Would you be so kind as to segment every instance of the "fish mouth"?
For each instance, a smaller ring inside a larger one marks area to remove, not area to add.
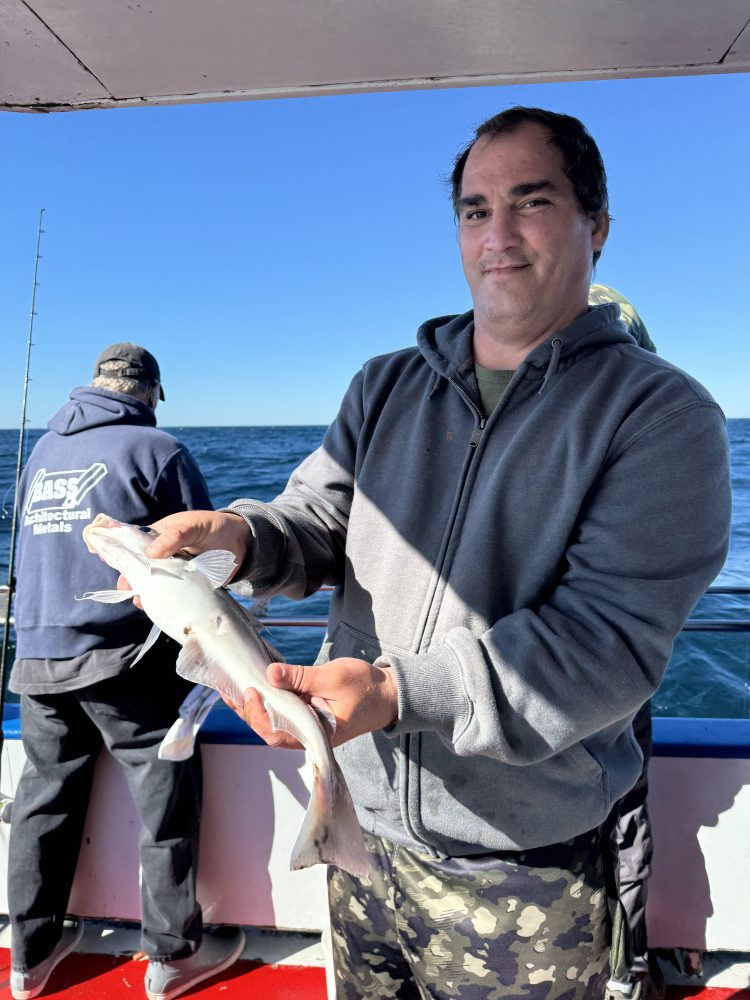
[[[87,529],[98,527],[111,528],[121,527],[122,523],[110,516],[99,512],[95,517]]]
[[[89,539],[97,534],[99,529],[105,529],[105,530],[122,527],[122,523],[111,517],[99,512],[90,524],[85,527],[82,532],[82,538],[90,553],[97,555],[99,554],[98,550],[93,546]]]

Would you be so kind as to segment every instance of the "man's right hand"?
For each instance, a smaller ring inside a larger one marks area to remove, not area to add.
[[[221,549],[231,551],[235,558],[237,569],[226,582],[232,579],[247,556],[253,537],[246,522],[238,515],[223,512],[207,511],[187,511],[173,514],[154,522],[151,527],[160,534],[153,542],[145,554],[151,558],[166,558],[182,551],[193,556],[208,550]],[[131,589],[122,575],[117,582],[117,589]],[[134,602],[140,608],[137,597]]]
[[[238,569],[247,557],[252,538],[248,524],[238,515],[224,512],[208,511],[188,511],[172,514],[155,522],[150,526],[159,533],[145,554],[151,558],[166,558],[182,551],[193,556],[209,550],[228,550],[234,554]]]

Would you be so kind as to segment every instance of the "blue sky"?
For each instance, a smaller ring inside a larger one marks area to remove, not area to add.
[[[580,116],[597,140],[607,167],[614,224],[595,279],[623,291],[639,309],[661,353],[705,382],[730,417],[750,416],[750,339],[747,320],[750,132],[747,128],[750,75],[726,75],[442,90],[40,115],[0,114],[0,149],[4,178],[0,200],[0,328],[3,346],[0,374],[0,427],[14,427],[19,420],[38,215],[46,208],[27,416],[31,426],[43,426],[74,385],[88,383],[94,358],[103,346],[122,339],[145,344],[160,360],[167,399],[157,414],[163,426],[329,423],[350,378],[367,357],[411,344],[420,321],[470,307],[444,182],[456,154],[478,122],[514,103],[540,106]]]

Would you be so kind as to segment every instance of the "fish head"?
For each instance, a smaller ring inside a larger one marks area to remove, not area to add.
[[[148,567],[148,558],[145,553],[153,541],[158,536],[158,532],[146,526],[123,523],[100,512],[90,524],[83,529],[82,536],[89,551],[98,556],[107,564],[127,577],[132,572],[134,567],[141,566]]]

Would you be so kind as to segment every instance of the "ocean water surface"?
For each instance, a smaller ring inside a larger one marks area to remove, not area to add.
[[[215,506],[220,507],[239,497],[252,497],[268,502],[282,491],[292,469],[323,440],[325,426],[295,427],[214,427],[166,428],[188,446],[204,474]],[[664,680],[653,701],[655,715],[750,718],[750,632],[711,631],[685,631],[679,636]],[[728,422],[731,451],[734,507],[731,547],[727,561],[714,585],[725,587],[750,587],[750,419],[735,419]],[[0,429],[0,584],[7,583],[13,497],[19,432]],[[312,663],[323,638],[322,628],[269,628],[269,637],[289,662]],[[705,594],[690,617],[694,619],[731,622],[750,618],[750,595]],[[330,594],[323,592],[299,602],[277,597],[271,601],[266,615],[278,618],[326,618]],[[26,454],[42,433],[33,429],[26,434]]]

